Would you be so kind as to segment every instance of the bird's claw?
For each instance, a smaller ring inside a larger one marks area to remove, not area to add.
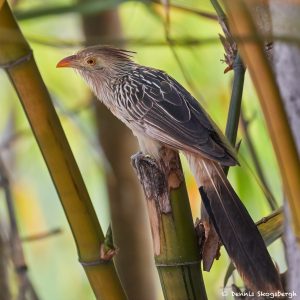
[[[144,166],[146,165],[152,167],[159,168],[157,161],[148,154],[145,154],[141,152],[139,152],[131,156],[131,160],[133,167],[137,170],[138,170],[140,166]]]

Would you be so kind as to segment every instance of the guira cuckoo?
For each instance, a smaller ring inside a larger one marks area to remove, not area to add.
[[[112,113],[129,127],[137,138],[143,153],[149,155],[154,158],[158,157],[159,150],[163,145],[184,153],[197,182],[205,207],[226,250],[246,284],[252,290],[270,292],[281,290],[281,285],[278,273],[272,261],[261,236],[249,214],[224,174],[222,166],[233,166],[238,164],[235,152],[229,144],[225,137],[194,97],[179,83],[163,71],[137,64],[132,59],[133,52],[106,46],[95,46],[81,50],[77,54],[64,58],[58,63],[57,67],[72,67],[83,77],[100,101],[104,103]]]

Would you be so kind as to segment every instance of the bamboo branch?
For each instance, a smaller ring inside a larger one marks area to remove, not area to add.
[[[270,65],[263,49],[263,42],[260,38],[252,18],[247,8],[245,1],[239,0],[224,0],[232,30],[235,35],[242,36],[257,36],[256,40],[246,42],[238,41],[241,54],[248,68],[259,97],[262,109],[264,114],[271,138],[279,166],[285,190],[291,209],[294,230],[297,237],[300,241],[300,187],[299,183],[300,173],[300,166],[299,159],[296,148],[277,84]]]
[[[154,160],[140,153],[133,156],[132,162],[143,187],[147,203],[150,221],[153,240],[156,265],[158,269],[164,294],[166,300],[177,300],[188,299],[203,300],[207,299],[204,285],[200,268],[200,251],[197,244],[197,239],[193,224],[192,216],[178,153],[166,148],[161,148],[159,161]]]
[[[62,230],[59,228],[55,228],[46,232],[42,232],[35,234],[34,234],[27,236],[21,238],[22,242],[32,242],[42,240],[46,238],[54,236],[62,233]]]
[[[79,259],[83,266],[97,298],[114,300],[121,299],[126,299],[112,262],[99,259],[100,244],[105,240],[78,167],[72,153],[48,93],[33,59],[30,48],[23,36],[6,1],[0,10],[0,28],[6,28],[14,32],[13,39],[9,36],[0,35],[0,64],[6,67],[6,71],[18,94],[44,158],[59,196],[74,237],[78,252]]]

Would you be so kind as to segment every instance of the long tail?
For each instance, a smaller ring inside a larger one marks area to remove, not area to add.
[[[208,160],[198,159],[200,157],[188,156],[189,161],[197,181],[203,203],[227,252],[245,283],[247,287],[254,291],[273,292],[282,290],[282,288],[278,273],[267,250],[263,240],[257,228],[245,207],[242,203],[227,179],[222,169],[218,163]]]

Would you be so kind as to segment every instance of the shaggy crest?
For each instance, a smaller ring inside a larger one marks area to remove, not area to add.
[[[136,52],[112,47],[110,46],[105,45],[101,46],[92,46],[79,51],[76,55],[83,56],[88,56],[96,53],[97,54],[103,55],[106,57],[116,58],[118,59],[130,61]]]

